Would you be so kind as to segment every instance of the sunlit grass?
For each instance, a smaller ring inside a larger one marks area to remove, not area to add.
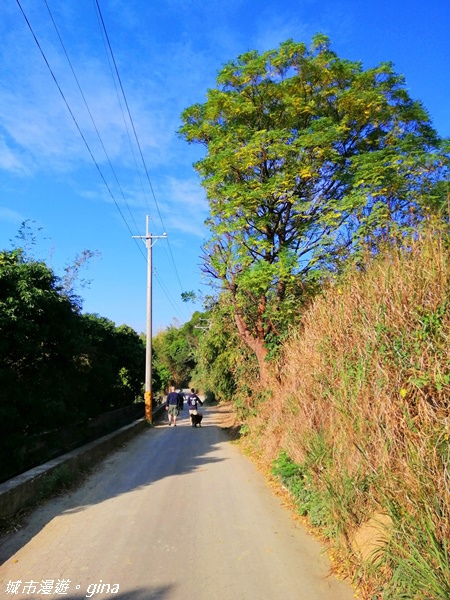
[[[408,248],[392,250],[330,287],[304,315],[301,330],[293,332],[285,347],[278,370],[283,375],[272,382],[272,399],[258,406],[258,414],[248,421],[246,444],[251,443],[262,461],[274,463],[274,472],[291,492],[301,514],[305,514],[338,551],[348,555],[363,596],[372,599],[440,600],[449,598],[450,473],[450,259],[448,237],[437,230],[408,242]],[[374,553],[365,565],[352,543],[356,532],[376,514],[381,512],[390,516],[391,529],[386,542],[374,544]]]

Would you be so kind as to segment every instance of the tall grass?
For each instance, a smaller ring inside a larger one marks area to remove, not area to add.
[[[448,236],[440,232],[428,231],[402,248],[392,249],[342,280],[331,285],[303,317],[301,330],[293,332],[285,347],[280,366],[282,383],[272,382],[273,397],[270,402],[259,405],[259,414],[249,422],[248,442],[263,460],[271,462],[285,455],[299,468],[320,508],[320,524],[332,543],[357,564],[361,559],[352,543],[356,531],[375,514],[384,513],[390,516],[389,543],[378,548],[371,562],[379,567],[358,570],[372,598],[407,598],[434,599],[449,598],[450,482],[450,268]]]

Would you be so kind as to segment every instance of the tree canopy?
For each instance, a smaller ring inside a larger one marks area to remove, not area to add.
[[[63,283],[43,261],[27,258],[23,249],[17,248],[11,251],[0,251],[0,455],[6,459],[0,462],[0,480],[15,469],[20,470],[22,462],[21,449],[26,441],[34,436],[135,402],[143,393],[145,358],[145,345],[134,330],[127,326],[116,327],[114,323],[97,315],[81,314],[77,297],[67,291]]]
[[[4,437],[13,430],[29,433],[52,427],[55,422],[61,423],[70,413],[71,390],[77,384],[79,372],[76,358],[81,350],[81,330],[79,326],[77,310],[68,298],[64,295],[56,277],[43,262],[25,260],[21,250],[0,253],[0,355],[1,359],[0,374],[0,431]]]
[[[186,141],[205,145],[207,155],[195,164],[207,193],[210,209],[208,224],[212,235],[204,250],[203,262],[206,274],[218,281],[233,300],[234,318],[241,337],[256,354],[263,380],[271,341],[282,333],[313,284],[327,273],[338,271],[345,261],[367,245],[375,252],[381,242],[397,237],[421,221],[427,209],[436,208],[441,198],[440,184],[448,173],[448,149],[433,128],[424,106],[409,97],[403,77],[394,72],[392,64],[386,62],[365,71],[361,63],[339,58],[330,48],[330,41],[324,35],[316,35],[309,49],[304,44],[288,40],[277,49],[261,53],[251,51],[226,64],[218,75],[216,87],[208,91],[206,103],[192,105],[183,112],[180,134]]]
[[[180,327],[173,325],[168,326],[164,331],[160,331],[153,339],[153,343],[152,347],[154,352],[153,361],[154,368],[159,380],[159,386],[162,391],[170,384],[180,387],[184,387],[190,384],[192,375],[196,365],[197,360],[195,356],[199,341],[200,333],[199,323],[201,322],[202,314],[196,311],[188,322]]]

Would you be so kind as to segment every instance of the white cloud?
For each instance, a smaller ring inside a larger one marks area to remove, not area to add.
[[[55,77],[74,118],[75,123],[29,31],[8,33],[5,24],[0,30],[4,43],[0,56],[1,63],[7,65],[0,86],[0,122],[6,134],[1,151],[0,167],[7,170],[16,170],[24,163],[36,169],[67,171],[92,161],[77,127],[79,127],[96,161],[103,165],[107,160],[102,142],[111,161],[132,165],[134,161],[126,128],[137,158],[142,150],[151,165],[163,164],[170,155],[170,146],[175,136],[178,114],[172,115],[174,91],[158,82],[150,82],[140,64],[140,78],[133,77],[133,59],[127,70],[127,49],[120,55],[124,70],[121,75],[135,129],[139,137],[140,151],[136,146],[133,129],[123,99],[120,106],[116,91],[120,86],[114,84],[100,38],[90,48],[81,44],[69,46],[70,59],[89,109],[88,111],[59,42],[52,39],[49,32],[34,15],[37,22],[37,35]],[[100,36],[100,32],[94,30],[91,34]],[[102,139],[101,144],[95,129],[97,129]],[[93,126],[89,111],[95,122]],[[14,45],[9,43],[14,37]]]
[[[2,136],[0,139],[0,169],[5,171],[20,175],[21,174],[26,174],[28,170],[18,152],[14,152],[10,146]]]
[[[7,207],[0,206],[0,221],[12,223],[21,223],[25,220],[23,216],[19,213]]]
[[[208,214],[208,205],[204,191],[197,179],[177,179],[173,177],[169,177],[166,182],[167,193],[171,195],[168,200],[164,205],[165,218],[172,228],[184,233],[193,235],[199,238],[204,239],[207,232],[204,222]]]

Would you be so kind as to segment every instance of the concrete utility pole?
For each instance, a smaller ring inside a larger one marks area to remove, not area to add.
[[[167,237],[166,232],[161,236],[153,236],[148,232],[149,217],[147,214],[146,221],[146,236],[133,236],[133,238],[145,239],[147,250],[147,308],[146,331],[146,357],[145,380],[145,392],[144,396],[145,406],[145,417],[148,423],[152,424],[152,334],[152,248],[153,244],[152,240]]]

